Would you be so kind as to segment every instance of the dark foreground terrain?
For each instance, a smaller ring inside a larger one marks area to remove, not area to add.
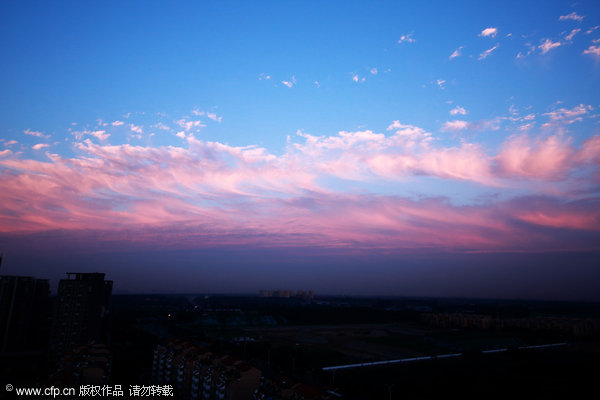
[[[101,347],[86,347],[56,363],[49,361],[42,345],[38,351],[1,354],[1,397],[17,399],[16,393],[5,391],[5,385],[39,387],[80,387],[86,384],[110,386],[121,385],[126,399],[132,386],[172,385],[174,398],[191,399],[192,367],[205,377],[209,370],[238,374],[225,380],[224,398],[305,399],[383,399],[432,398],[455,395],[464,397],[525,396],[536,398],[573,398],[597,387],[595,381],[600,361],[600,305],[589,303],[561,303],[490,300],[320,297],[316,298],[196,295],[118,295],[111,298],[111,341]],[[159,353],[171,358],[172,370],[159,369]],[[397,360],[387,365],[369,365],[369,363]],[[94,359],[104,363],[91,372]],[[237,384],[246,391],[227,389]],[[165,397],[157,393],[139,398]],[[218,396],[215,388],[206,398]]]

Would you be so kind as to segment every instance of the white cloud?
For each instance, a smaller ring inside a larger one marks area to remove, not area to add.
[[[98,139],[103,141],[109,138],[110,136],[110,134],[106,133],[107,132],[103,130],[99,130],[97,131],[91,131],[85,132],[88,134],[97,138]]]
[[[378,69],[375,67],[371,69],[370,72],[373,75],[377,75],[378,73]]]
[[[182,139],[185,138],[185,133],[184,131],[180,131],[176,133],[176,136],[182,138]]]
[[[581,16],[579,15],[575,12],[571,12],[570,14],[561,16],[559,18],[560,21],[571,20],[573,20],[581,22],[584,18],[584,16]]]
[[[158,129],[167,131],[171,130],[171,128],[161,122],[158,123],[153,126]]]
[[[445,89],[444,84],[447,82],[444,80],[440,79],[439,78],[436,82],[438,86],[442,89]]]
[[[124,125],[124,122],[122,121],[117,120],[117,121],[112,122],[111,125],[114,126],[119,126]]]
[[[461,55],[461,51],[463,48],[463,46],[461,46],[453,52],[449,57],[449,59],[452,59],[460,56]]]
[[[478,60],[482,60],[488,57],[498,46],[498,45],[495,46],[489,49],[482,52],[478,58]]]
[[[129,126],[131,131],[135,132],[139,134],[143,133],[143,131],[142,127],[134,125],[135,124],[130,124]]]
[[[498,29],[494,27],[490,27],[483,30],[481,32],[479,35],[479,36],[486,37],[495,37],[498,32]]]
[[[314,81],[315,86],[318,88],[320,88],[320,83],[318,81]]]
[[[86,130],[82,131],[77,131],[71,132],[75,137],[78,140],[82,140],[85,135],[91,136],[95,137],[100,140],[103,141],[109,138],[111,136],[104,130],[91,131],[89,130]]]
[[[206,116],[210,119],[217,122],[222,122],[222,117],[217,115],[216,113],[206,112]]]
[[[470,124],[466,121],[460,120],[455,120],[453,121],[448,121],[443,124],[441,130],[444,131],[460,131],[468,128]]]
[[[51,146],[48,144],[42,143],[38,143],[40,144],[36,144],[32,146],[32,149],[37,150],[47,147]]]
[[[553,42],[549,39],[545,39],[538,47],[541,51],[542,55],[547,53],[552,49],[561,46],[561,42]]]
[[[5,146],[9,146],[19,143],[15,140],[11,140],[7,142],[6,141]]]
[[[465,115],[467,114],[467,110],[465,108],[458,106],[457,105],[454,109],[450,110],[450,114],[453,115],[462,114],[460,115]]]
[[[30,129],[27,129],[22,132],[25,133],[27,135],[44,138],[49,138],[50,136],[51,135],[47,135],[39,131],[35,131]]]
[[[289,81],[282,81],[283,84],[289,88],[292,88],[296,83],[296,81],[295,76],[292,76],[292,79]]]
[[[176,121],[176,122],[180,127],[185,129],[185,131],[189,131],[194,128],[198,128],[206,126],[199,120],[187,120],[184,118],[182,119]]]
[[[366,78],[364,77],[360,78],[358,74],[354,74],[352,75],[352,79],[354,82],[358,82],[362,83],[366,81]]]
[[[258,79],[261,80],[270,80],[271,78],[271,76],[267,74],[263,73],[260,74]]]
[[[412,32],[411,34],[403,35],[402,35],[398,41],[399,45],[401,43],[407,42],[408,43],[413,43],[417,41],[413,38],[412,37]]]

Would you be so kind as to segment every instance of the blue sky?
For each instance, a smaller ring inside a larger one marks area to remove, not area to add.
[[[174,251],[240,247],[259,254],[261,249],[319,247],[341,257],[360,248],[361,254],[449,253],[503,253],[598,252],[600,225],[600,7],[595,1],[433,2],[228,2],[166,2],[148,1],[102,2],[5,1],[0,4],[0,168],[4,188],[0,200],[0,249],[8,253],[17,235],[25,243],[51,232],[63,233],[86,248],[136,252],[148,245]]]

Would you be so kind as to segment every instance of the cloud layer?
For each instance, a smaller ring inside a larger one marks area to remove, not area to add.
[[[0,155],[0,171],[3,187],[0,202],[0,232],[23,235],[39,231],[94,232],[94,240],[114,240],[170,247],[205,247],[235,245],[262,246],[310,246],[395,251],[418,248],[435,248],[454,251],[489,251],[510,250],[527,251],[596,249],[600,248],[600,201],[596,195],[600,182],[600,135],[593,136],[576,146],[573,139],[560,132],[534,135],[525,133],[510,135],[493,154],[480,144],[463,140],[456,146],[441,145],[438,137],[419,127],[395,121],[382,133],[365,130],[320,137],[299,131],[279,156],[259,146],[235,146],[197,139],[193,133],[183,134],[184,146],[159,146],[107,145],[108,132],[84,131],[74,145],[75,157],[64,157],[48,152],[43,160],[30,159],[5,149]],[[382,193],[376,185],[400,189],[405,181],[433,179],[452,185],[468,184],[487,189],[491,196],[457,203],[450,197]],[[572,109],[561,109],[545,114],[552,126],[564,126],[578,120],[592,109],[582,104]],[[485,124],[457,120],[445,123],[446,130],[480,129]],[[180,120],[178,125],[187,132],[196,127],[196,121]]]

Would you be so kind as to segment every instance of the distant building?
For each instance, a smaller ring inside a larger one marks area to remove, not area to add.
[[[294,292],[291,290],[259,290],[259,298],[291,298],[295,297],[295,298],[299,299],[312,301],[314,298],[314,293],[311,289],[311,291],[298,290],[294,296]]]
[[[44,346],[43,339],[43,333],[47,319],[47,308],[49,292],[49,285],[48,280],[22,276],[0,276],[0,353],[40,350]]]
[[[76,347],[93,343],[109,343],[109,302],[112,291],[112,281],[104,280],[105,273],[67,273],[67,279],[60,279],[50,338],[49,351],[51,360],[56,360]]]

